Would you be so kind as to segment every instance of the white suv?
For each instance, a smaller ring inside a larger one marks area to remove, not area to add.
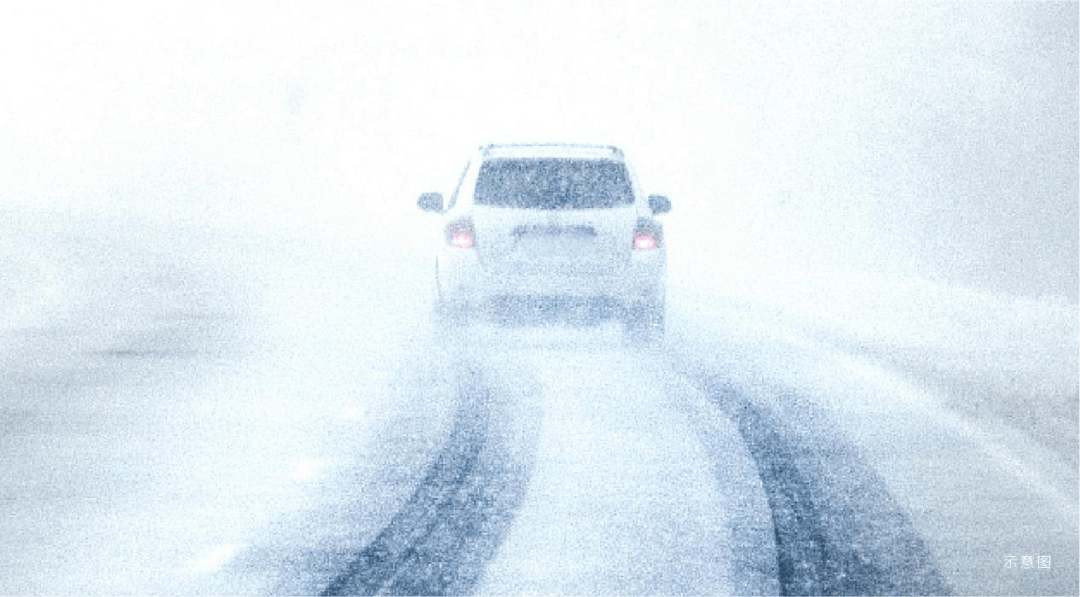
[[[438,213],[445,219],[435,262],[436,312],[447,326],[465,323],[475,315],[520,318],[531,315],[572,314],[591,321],[618,316],[631,334],[648,336],[662,333],[664,325],[665,242],[662,225],[653,217],[671,210],[670,200],[660,195],[644,196],[620,149],[608,146],[555,144],[484,145],[465,168],[448,202],[438,193],[423,193],[417,204],[423,210]]]

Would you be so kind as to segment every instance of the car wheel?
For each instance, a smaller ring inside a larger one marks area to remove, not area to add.
[[[624,328],[626,339],[630,342],[653,341],[663,337],[665,326],[666,310],[662,299],[653,299],[653,300],[634,303],[627,307],[624,319]]]

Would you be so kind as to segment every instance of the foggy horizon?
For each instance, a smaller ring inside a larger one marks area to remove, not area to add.
[[[189,9],[117,4],[12,8],[3,39],[6,78],[0,129],[6,139],[0,188],[6,205],[269,228],[285,226],[415,227],[414,198],[429,189],[447,192],[469,151],[487,142],[585,141],[621,145],[636,162],[643,184],[676,200],[671,226],[716,240],[718,253],[751,269],[793,261],[925,277],[1020,296],[1060,296],[1075,305],[1078,288],[1077,14],[1072,3],[971,3],[823,5],[685,3],[670,7],[592,3],[585,6],[524,4],[508,11],[484,2],[457,8],[401,4],[392,7],[328,2],[301,7],[255,8],[238,2]]]

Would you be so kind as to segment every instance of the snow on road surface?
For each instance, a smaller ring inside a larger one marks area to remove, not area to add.
[[[673,284],[671,332],[663,347],[626,346],[614,323],[582,328],[477,325],[456,341],[432,334],[427,324],[429,262],[387,244],[230,234],[100,220],[24,219],[5,227],[5,294],[21,301],[4,319],[0,482],[8,515],[0,522],[0,592],[27,594],[307,594],[356,585],[373,547],[389,541],[401,557],[376,588],[430,587],[490,593],[765,593],[836,590],[861,593],[1068,594],[1077,591],[1077,464],[1027,429],[951,406],[956,398],[886,359],[814,330],[806,317],[728,299],[704,285]],[[1052,557],[1051,569],[1018,569],[1024,555]],[[1075,372],[1054,370],[1054,392]],[[34,283],[48,300],[33,303]],[[1018,570],[1003,567],[1015,555]]]
[[[736,567],[748,552],[772,562],[767,506],[752,462],[731,424],[710,426],[693,418],[704,399],[699,392],[666,371],[649,355],[623,348],[616,330],[602,329],[568,342],[566,329],[546,335],[509,334],[491,330],[478,340],[517,368],[527,366],[541,389],[536,454],[528,494],[498,555],[489,566],[477,592],[485,594],[555,593],[560,594],[771,594],[777,591],[775,571]],[[714,457],[702,442],[705,432],[715,434],[707,441],[727,445],[722,474],[716,475]],[[487,370],[498,370],[499,362],[490,358],[483,361]],[[738,531],[747,527],[756,527],[756,537]]]
[[[170,228],[123,220],[4,219],[12,263],[19,266],[25,249],[48,257],[60,308],[15,321],[3,333],[2,422],[4,519],[0,590],[5,593],[108,594],[246,593],[313,590],[320,563],[304,562],[288,546],[315,541],[332,548],[336,539],[346,560],[355,542],[367,539],[334,516],[384,523],[424,471],[427,454],[446,431],[452,402],[440,402],[446,382],[407,341],[411,328],[378,303],[362,304],[354,291],[370,283],[370,271],[350,268],[351,256],[252,238],[225,238],[198,228]],[[279,546],[261,559],[275,574],[229,575],[229,566],[268,545]],[[32,274],[3,280],[18,289],[39,280]],[[387,327],[372,331],[369,321],[385,322]],[[346,489],[353,485],[365,488],[360,495]]]
[[[817,463],[806,467],[825,485],[859,486],[846,462],[828,458],[824,443],[844,444],[862,460],[905,514],[932,554],[936,567],[955,594],[1073,594],[1078,588],[1078,486],[1076,455],[1054,451],[1038,440],[1047,437],[1047,429],[1016,428],[995,415],[999,408],[972,417],[969,409],[951,407],[955,397],[943,395],[929,382],[915,378],[872,352],[865,355],[849,352],[849,343],[826,341],[768,310],[741,305],[703,328],[697,319],[689,330],[679,325],[668,341],[677,369],[721,372],[718,379],[791,425],[790,438],[802,437],[800,451],[814,456]],[[996,364],[965,363],[967,370],[984,369],[982,378],[971,376],[972,383],[984,382]],[[1031,328],[1019,332],[1005,328],[999,333],[1030,341]],[[938,345],[927,352],[958,353],[966,348]],[[723,339],[723,352],[703,337],[702,331]],[[915,573],[908,562],[898,562],[896,575]],[[1056,370],[1053,377],[1069,379],[1076,372]],[[1048,413],[1041,419],[1052,421],[1068,414]],[[1047,568],[1037,569],[1038,556],[1044,556]],[[1030,556],[1031,568],[1021,568],[1024,556]],[[834,497],[825,500],[831,508],[841,501]],[[1068,342],[1056,346],[1062,352],[1069,350]],[[1058,383],[1055,392],[1069,391]],[[1072,327],[1075,336],[1075,322],[1061,322]],[[1069,362],[1068,354],[1055,357]]]

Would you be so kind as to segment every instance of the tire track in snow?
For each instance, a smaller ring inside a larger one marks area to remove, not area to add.
[[[385,528],[349,564],[346,569],[329,583],[321,595],[439,595],[467,593],[477,580],[485,564],[494,554],[524,493],[524,476],[501,456],[499,442],[491,440],[492,394],[476,373],[469,376],[461,391],[461,401],[449,439],[436,457],[427,474],[410,499]]]
[[[907,515],[895,504],[879,476],[855,454],[855,448],[831,429],[820,413],[812,412],[794,396],[781,396],[771,407],[750,399],[715,376],[697,378],[698,385],[737,426],[757,464],[772,513],[775,534],[781,595],[903,594],[908,595],[939,595],[951,593]]]
[[[903,510],[895,504],[881,479],[855,452],[828,421],[795,396],[751,397],[729,386],[719,376],[690,375],[697,385],[736,426],[755,462],[765,490],[774,529],[780,593],[785,595],[896,594],[950,594],[950,589],[939,574],[928,551]],[[323,591],[323,595],[440,595],[469,593],[501,542],[525,493],[525,475],[508,464],[491,430],[493,396],[478,374],[472,374],[461,391],[461,400],[450,437],[407,504]]]

